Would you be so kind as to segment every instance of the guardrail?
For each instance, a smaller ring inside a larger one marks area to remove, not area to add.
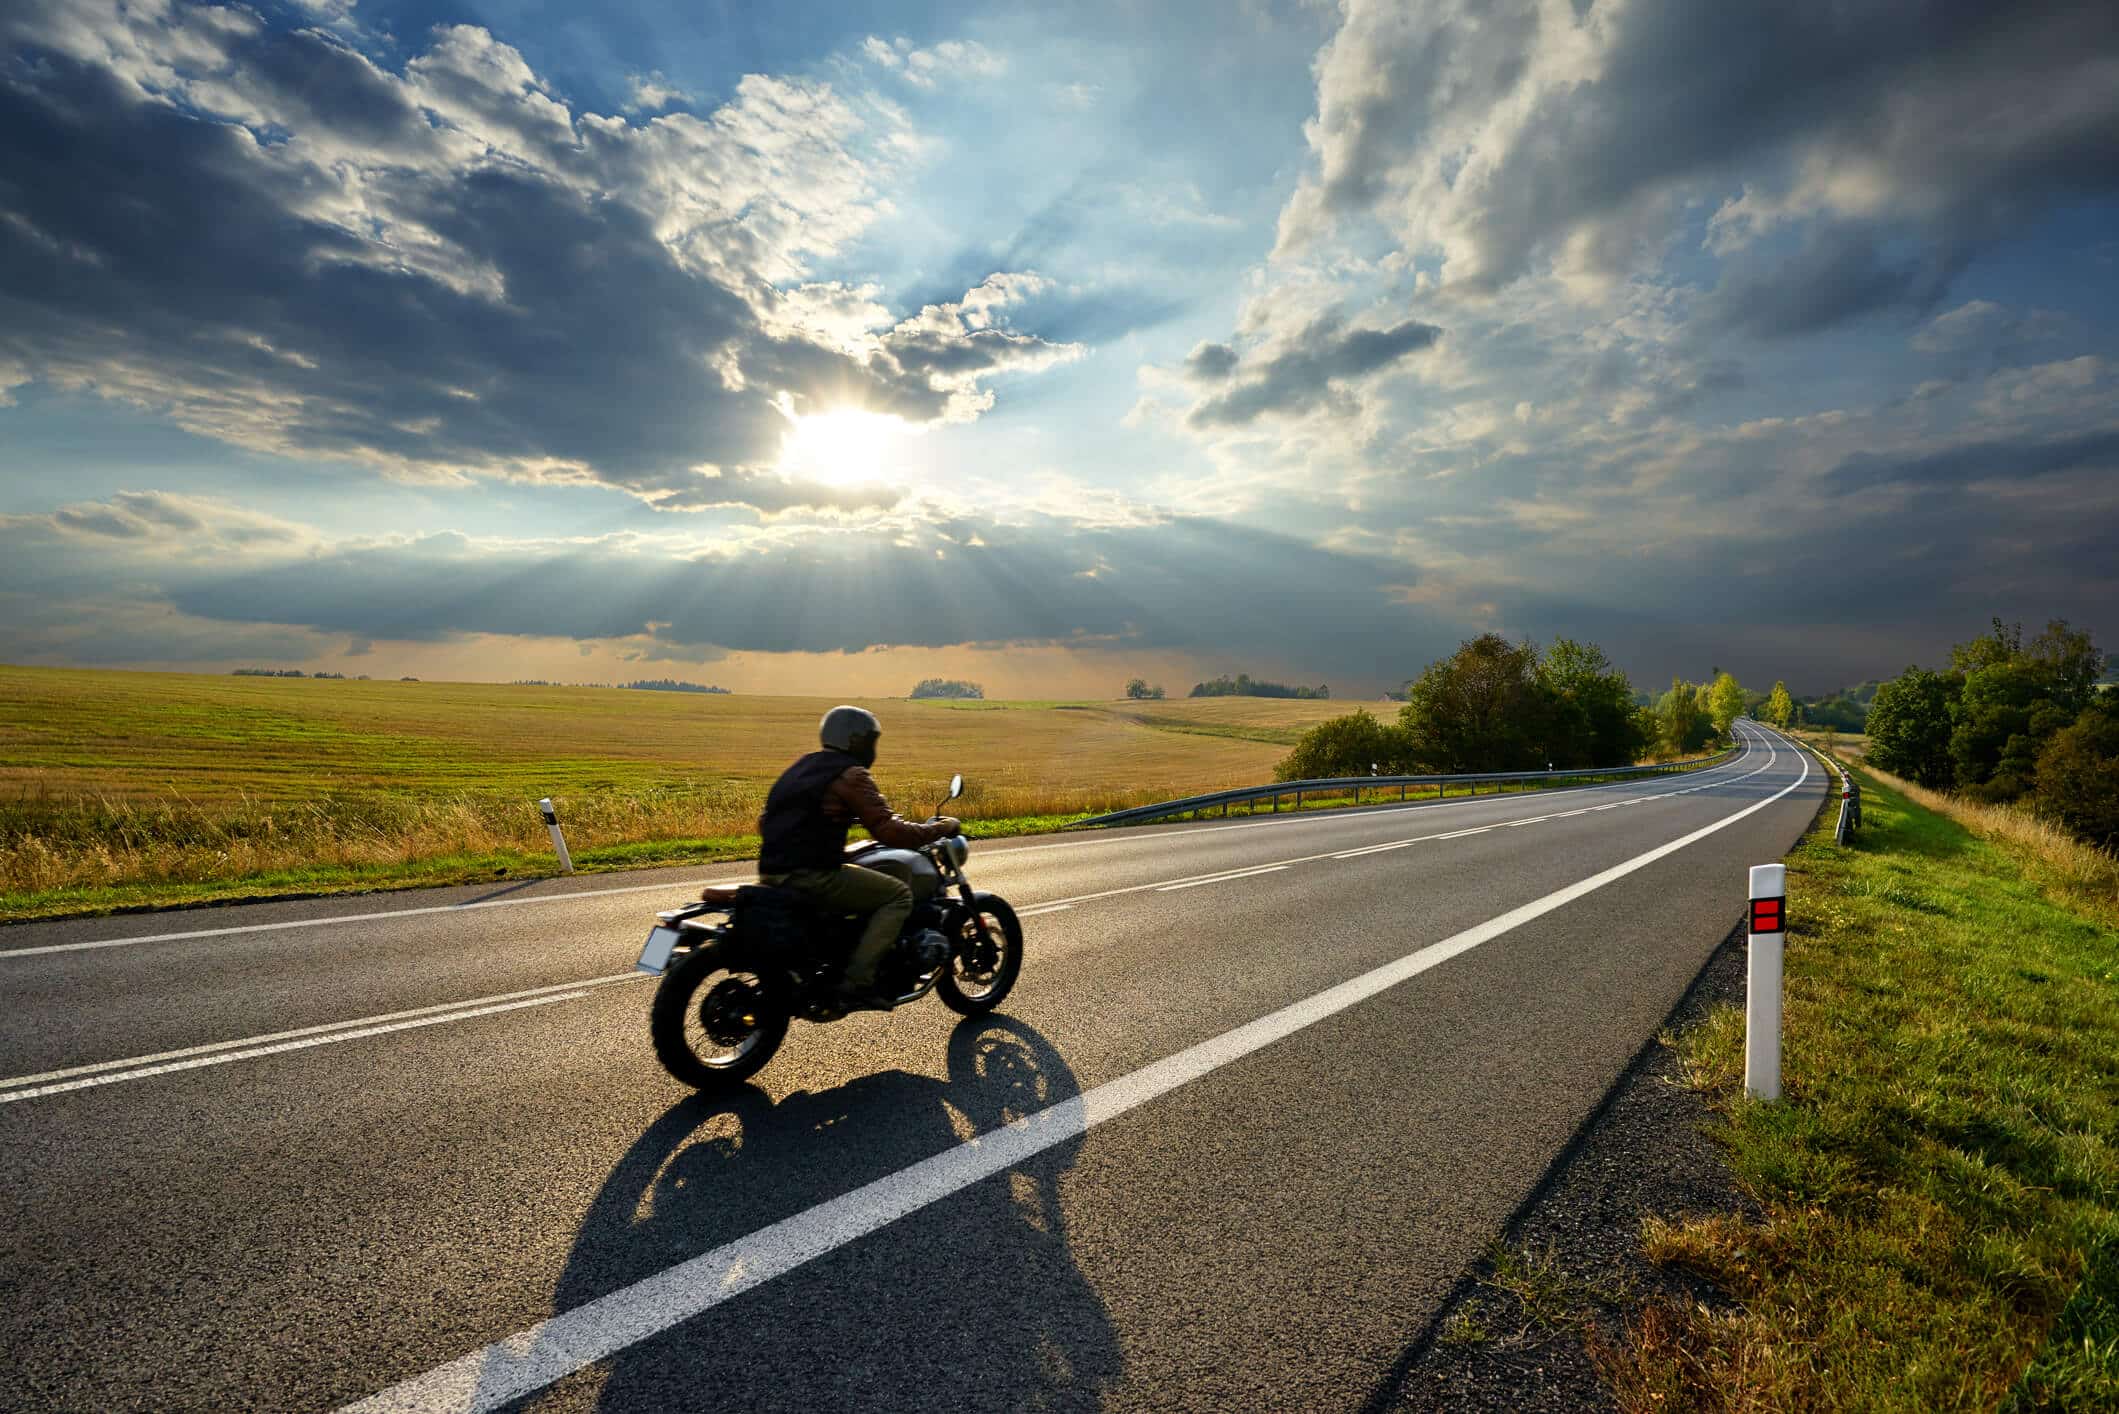
[[[1852,831],[1858,829],[1861,823],[1860,787],[1839,761],[1815,745],[1806,740],[1801,743],[1839,776],[1841,785],[1841,803],[1835,826],[1835,844],[1845,846]]]
[[[1283,796],[1294,795],[1294,808],[1300,810],[1304,794],[1344,794],[1352,790],[1358,807],[1362,790],[1399,789],[1401,802],[1413,786],[1437,786],[1439,799],[1445,797],[1451,784],[1463,784],[1467,794],[1477,794],[1479,785],[1488,783],[1611,780],[1681,773],[1707,767],[1732,755],[1738,748],[1731,747],[1710,757],[1655,765],[1546,771],[1325,778],[1274,783],[1266,786],[1239,788],[1122,810],[1074,822],[1067,829],[1143,823],[1189,813],[1197,815],[1218,805],[1225,817],[1230,806],[1270,800],[1276,814]]]

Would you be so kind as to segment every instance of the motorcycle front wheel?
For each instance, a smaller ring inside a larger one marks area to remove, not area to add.
[[[729,966],[716,946],[700,947],[674,964],[659,985],[650,1009],[650,1032],[657,1057],[671,1076],[702,1091],[728,1088],[749,1079],[768,1063],[784,1040],[790,1019],[758,974]]]
[[[976,901],[977,912],[986,924],[986,937],[982,940],[972,914],[964,913],[957,922],[950,961],[937,983],[937,993],[946,1006],[964,1016],[978,1016],[992,1011],[1008,996],[1019,975],[1023,959],[1023,933],[1013,908],[998,897],[982,894]]]

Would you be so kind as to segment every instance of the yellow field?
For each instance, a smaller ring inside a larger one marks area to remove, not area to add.
[[[403,876],[426,878],[533,866],[544,843],[534,800],[554,796],[584,863],[643,862],[723,847],[750,829],[767,786],[785,764],[812,746],[826,699],[467,684],[258,678],[0,667],[0,917],[52,910],[31,896],[95,903],[94,892],[154,885],[317,887]],[[1228,698],[1155,702],[862,702],[885,723],[878,777],[903,812],[924,814],[953,770],[967,775],[964,818],[990,821],[1073,815],[1270,779],[1273,766],[1302,728],[1351,708],[1347,703]]]

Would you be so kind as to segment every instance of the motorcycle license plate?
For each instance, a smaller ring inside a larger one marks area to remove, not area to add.
[[[681,933],[676,929],[658,926],[652,930],[636,964],[636,970],[653,975],[661,975],[667,968],[674,948],[681,939]]]

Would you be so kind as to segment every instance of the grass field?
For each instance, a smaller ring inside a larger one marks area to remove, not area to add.
[[[284,892],[471,880],[550,870],[550,849],[534,801],[549,794],[559,804],[577,864],[585,869],[743,855],[766,787],[790,759],[813,746],[824,699],[492,685],[200,676],[0,667],[0,919]],[[953,770],[966,774],[968,795],[953,809],[988,832],[1034,827],[1103,810],[1266,780],[1299,731],[1353,704],[1220,697],[1160,702],[862,702],[885,722],[878,779],[904,814],[925,814]]]
[[[2119,1409],[2119,864],[2016,812],[1970,809],[1871,771],[1860,771],[1866,824],[1845,850],[1832,844],[1831,811],[1788,859],[1790,939],[1786,957],[1784,1103],[1763,1106],[1742,1098],[1742,1011],[1724,1008],[1678,1042],[1690,1075],[1723,1115],[1720,1133],[1736,1175],[1764,1210],[1761,1222],[1725,1214],[1648,1229],[1649,1257],[1708,1275],[1737,1305],[1658,1304],[1642,1314],[1630,1351],[1608,1369],[1627,1409]]]

